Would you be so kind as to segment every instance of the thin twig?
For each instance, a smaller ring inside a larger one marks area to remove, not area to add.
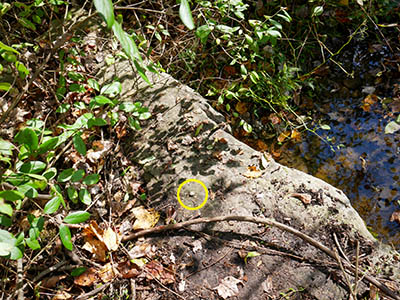
[[[354,290],[349,277],[343,266],[342,261],[342,260],[339,255],[337,251],[335,251],[336,259],[345,278],[347,286],[348,286],[350,293],[350,300],[357,300],[357,298],[356,291]]]
[[[111,283],[109,282],[89,292],[75,298],[77,300],[85,300],[91,297],[96,295],[108,287]]]
[[[276,221],[270,218],[260,218],[248,216],[241,216],[232,215],[228,216],[220,216],[209,218],[204,218],[194,219],[178,223],[158,226],[154,228],[144,230],[126,235],[122,239],[122,241],[127,241],[153,233],[158,233],[169,230],[177,230],[191,225],[203,223],[210,223],[226,221],[239,221],[263,224],[273,226],[297,236],[315,247],[334,259],[337,259],[335,252],[311,237],[289,226]],[[400,296],[396,295],[391,289],[370,275],[365,275],[364,279],[377,287],[393,299],[400,300]],[[354,273],[357,269],[350,263],[344,260],[339,257],[344,267]]]

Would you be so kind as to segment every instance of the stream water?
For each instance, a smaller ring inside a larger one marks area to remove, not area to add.
[[[381,45],[367,45],[363,50],[357,49],[356,53],[349,51],[346,58],[349,63],[343,66],[348,70],[356,72],[354,79],[348,78],[338,69],[331,65],[331,73],[326,82],[326,90],[321,94],[322,99],[316,107],[323,124],[330,125],[330,130],[317,130],[318,134],[325,140],[330,140],[331,146],[312,133],[306,133],[301,142],[289,145],[281,155],[280,162],[286,165],[300,169],[326,181],[345,192],[350,199],[354,207],[362,217],[371,231],[376,234],[378,238],[387,243],[391,243],[400,249],[400,224],[390,220],[393,213],[400,210],[400,131],[385,135],[385,126],[391,121],[395,120],[400,111],[400,61],[399,56],[394,55],[385,47]],[[340,74],[336,76],[331,74]]]

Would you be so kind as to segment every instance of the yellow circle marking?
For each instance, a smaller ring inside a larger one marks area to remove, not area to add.
[[[202,208],[206,203],[208,199],[208,190],[206,186],[202,181],[195,179],[187,179],[178,187],[177,194],[177,199],[181,206],[188,210],[196,210]],[[183,186],[187,183],[189,183],[190,182],[194,182],[198,183],[202,186],[205,191],[205,198],[204,200],[199,206],[193,207],[188,206],[183,203],[180,197],[180,192]]]

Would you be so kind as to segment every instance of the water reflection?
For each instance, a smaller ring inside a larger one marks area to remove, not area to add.
[[[308,133],[301,143],[292,145],[281,159],[281,163],[300,169],[324,180],[342,190],[347,194],[355,208],[374,232],[379,234],[379,238],[386,242],[392,243],[400,248],[400,225],[389,221],[391,215],[400,205],[399,180],[400,162],[398,158],[400,146],[400,136],[399,132],[392,134],[385,134],[384,129],[387,123],[394,118],[387,118],[387,112],[379,101],[372,106],[370,111],[365,111],[361,108],[366,95],[355,99],[351,98],[343,99],[335,98],[322,109],[330,112],[327,119],[324,123],[331,127],[330,131],[319,130],[318,134],[327,139],[331,139],[334,145],[341,145],[341,147],[333,152],[327,145],[312,133]]]

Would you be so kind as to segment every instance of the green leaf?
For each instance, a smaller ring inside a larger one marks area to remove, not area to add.
[[[15,63],[17,60],[17,56],[14,54],[10,52],[3,52],[2,54],[1,52],[1,57],[6,61],[11,63]]]
[[[101,94],[108,95],[111,97],[115,97],[116,95],[120,94],[122,90],[122,86],[120,82],[116,81],[113,82],[102,87],[100,91]],[[104,101],[104,99],[108,99],[107,98],[103,96],[103,98],[97,98]]]
[[[33,184],[24,184],[19,186],[18,187],[18,191],[22,193],[27,197],[32,199],[37,197],[38,195],[38,191],[31,185]]]
[[[119,105],[119,109],[123,111],[128,113],[137,110],[137,106],[134,103],[130,102],[123,102]]]
[[[69,230],[68,226],[62,225],[59,228],[59,232],[60,238],[65,248],[71,251],[72,251],[73,247],[70,229]]]
[[[91,174],[87,176],[86,176],[84,180],[83,181],[84,184],[90,185],[97,184],[100,178],[100,175],[98,174]]]
[[[238,27],[232,27],[224,25],[217,25],[215,28],[220,31],[224,33],[231,34],[235,32],[241,28],[237,26]]]
[[[30,73],[28,69],[26,68],[24,64],[18,61],[14,63],[16,64],[15,65],[18,71],[21,78],[23,79]]]
[[[86,151],[87,151],[85,142],[83,140],[80,135],[81,134],[75,134],[73,138],[73,143],[75,148],[78,152],[79,153],[84,156],[86,155]],[[90,122],[92,120],[89,120],[89,124]]]
[[[94,79],[90,78],[87,82],[89,87],[97,91],[100,91],[100,86],[98,82]]]
[[[139,120],[145,120],[151,117],[151,113],[149,112],[143,112],[145,113],[141,113],[139,116]]]
[[[30,152],[31,152],[35,151],[38,147],[38,137],[34,130],[33,130],[30,128],[25,128],[17,134],[15,138],[16,142],[17,142],[22,145],[25,145]]]
[[[331,130],[331,127],[330,126],[326,124],[322,124],[321,126],[320,124],[320,129],[325,130]]]
[[[71,224],[77,224],[82,223],[89,219],[90,215],[91,214],[85,211],[77,211],[72,213],[71,213],[66,216],[63,221],[66,223]]]
[[[91,196],[87,189],[81,189],[79,192],[79,197],[82,203],[84,203],[86,205],[90,205],[92,200],[91,197]]]
[[[1,202],[4,200],[1,200],[0,203],[0,213],[5,214],[11,217],[12,217],[13,211],[13,209],[11,205],[9,204]]]
[[[0,138],[0,155],[9,156],[13,155],[12,154],[12,150],[16,147],[13,144],[7,141]]]
[[[73,203],[77,203],[78,201],[78,193],[76,189],[73,187],[71,186],[67,188],[67,193],[69,198]]]
[[[3,190],[5,191],[0,191],[0,198],[2,198],[9,201],[13,201],[20,200],[24,198],[24,196],[21,192],[14,190]]]
[[[37,239],[26,239],[26,242],[29,247],[33,250],[37,250],[41,248],[41,247]]]
[[[252,257],[256,257],[261,255],[260,253],[253,251],[249,252],[248,252],[244,260],[245,262],[246,265],[247,263],[247,259]]]
[[[61,200],[59,196],[56,196],[47,202],[44,208],[44,213],[47,214],[51,214],[57,211],[61,203]]]
[[[4,49],[2,50],[13,52],[19,55],[20,53],[16,50],[13,48],[6,45],[0,41],[0,49]]]
[[[46,163],[39,161],[30,161],[25,163],[24,163],[19,170],[20,172],[24,173],[28,173],[37,174],[43,171],[46,167]]]
[[[133,60],[133,62],[135,66],[136,70],[145,82],[149,84],[150,85],[152,85],[147,76],[145,73],[145,71],[141,64],[141,62],[137,60]]]
[[[14,248],[14,246],[8,243],[4,242],[0,242],[0,256],[7,256],[11,254],[12,248]]]
[[[36,27],[32,22],[25,18],[19,18],[18,21],[21,25],[32,30],[36,31]]]
[[[196,36],[201,39],[200,40],[202,44],[206,44],[209,35],[213,29],[213,27],[211,27],[208,25],[202,25],[196,29]]]
[[[63,170],[58,176],[57,181],[60,182],[66,182],[70,180],[74,172],[74,169],[72,168],[68,168],[70,169]]]
[[[12,219],[4,215],[0,215],[0,225],[4,226],[5,227],[10,227],[12,224]]]
[[[114,16],[113,5],[111,0],[94,0],[94,4],[97,10],[102,16],[107,24],[107,28],[110,29],[113,25],[115,21]]]
[[[130,126],[131,126],[132,129],[137,130],[141,130],[141,127],[139,121],[137,119],[130,117],[128,117],[128,121]]]
[[[385,134],[391,134],[398,131],[399,129],[400,131],[400,124],[397,123],[393,121],[389,122],[385,127]]]
[[[56,110],[57,113],[65,113],[70,109],[71,105],[67,103],[64,103],[60,105]]]
[[[107,97],[100,95],[95,97],[90,101],[89,106],[91,109],[95,107],[99,107],[103,106],[107,104],[111,104],[109,105],[114,106],[114,102],[107,98]]]
[[[85,80],[85,77],[81,74],[77,72],[71,71],[69,73],[68,71],[68,76],[72,81],[76,81],[81,82]]]
[[[190,30],[193,30],[195,27],[191,11],[188,1],[189,0],[181,0],[179,11],[179,15],[181,20],[186,27]]]
[[[50,168],[43,173],[43,175],[48,181],[52,179],[56,176],[57,173],[57,169],[53,167],[51,168]]]
[[[11,84],[7,82],[0,82],[0,91],[9,91],[11,87]],[[1,73],[1,69],[0,71]]]
[[[71,182],[79,182],[84,177],[85,173],[85,171],[81,169],[76,171],[75,171],[72,176],[71,178]]]
[[[59,127],[69,130],[75,130],[80,129],[87,126],[88,121],[93,118],[93,114],[91,113],[85,113],[77,119],[73,125],[59,125]],[[70,133],[71,135],[74,133]]]
[[[89,129],[93,127],[94,126],[103,126],[108,125],[107,121],[102,118],[93,118],[88,121],[88,127]]]
[[[36,152],[39,155],[43,154],[51,150],[54,150],[56,147],[58,143],[59,139],[58,137],[53,137],[48,139],[42,143],[41,143]]]
[[[321,15],[323,12],[323,6],[316,6],[313,10],[312,17],[316,17]]]
[[[86,267],[78,267],[71,271],[71,276],[76,277],[84,273],[87,269]]]
[[[87,92],[86,91],[85,87],[81,84],[73,83],[74,84],[70,84],[69,89],[72,92],[83,93]]]
[[[115,35],[121,44],[124,50],[128,57],[132,60],[137,60],[142,63],[142,59],[135,43],[131,37],[123,30],[120,23],[116,22],[114,22],[114,24],[112,28]]]

